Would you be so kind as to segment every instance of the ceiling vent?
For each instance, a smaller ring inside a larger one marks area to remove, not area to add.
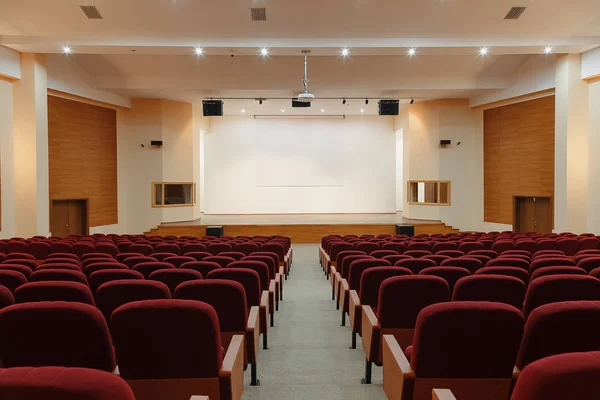
[[[506,20],[515,20],[519,19],[519,18],[527,8],[528,7],[512,7],[509,11],[504,18]]]
[[[80,6],[81,9],[84,13],[88,19],[103,19],[101,15],[95,6],[89,6],[83,5],[85,6]]]
[[[266,21],[266,8],[251,8],[251,15],[252,21]]]

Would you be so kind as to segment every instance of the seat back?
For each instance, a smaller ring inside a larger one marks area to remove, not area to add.
[[[1,309],[14,304],[15,300],[13,295],[11,291],[7,288],[3,286],[0,286],[0,309]]]
[[[364,271],[371,268],[376,267],[391,267],[389,261],[381,259],[370,258],[368,259],[359,259],[352,262],[349,267],[348,280],[349,289],[359,291],[361,282],[361,277]]]
[[[260,287],[260,276],[256,271],[245,268],[221,268],[221,269],[210,271],[207,276],[208,279],[222,279],[235,281],[239,283],[244,287],[248,308],[260,305],[260,298],[261,294]]]
[[[86,277],[82,272],[73,270],[59,269],[40,269],[35,271],[30,275],[29,280],[30,282],[53,281],[65,281],[76,282],[87,286],[88,283]]]
[[[104,283],[98,289],[95,297],[97,306],[108,322],[112,314],[115,309],[124,304],[141,300],[170,299],[170,292],[168,287],[162,282],[142,280],[118,280]]]
[[[143,280],[144,276],[139,272],[127,269],[108,269],[104,270],[101,270],[94,272],[89,276],[88,281],[89,287],[93,294],[95,294],[98,288],[103,284],[107,282],[119,280]]]
[[[473,273],[479,269],[483,267],[483,263],[479,260],[475,258],[472,258],[465,256],[461,257],[442,261],[441,266],[448,266],[461,267],[466,269]]]
[[[16,303],[23,303],[49,301],[77,302],[91,305],[95,305],[93,297],[91,292],[87,285],[78,282],[58,281],[42,281],[38,282],[31,282],[23,285],[16,289],[14,295]]]
[[[397,266],[407,268],[413,272],[413,274],[418,274],[422,270],[426,268],[433,267],[437,265],[435,261],[428,259],[420,258],[418,259],[406,259],[397,261],[394,265]]]
[[[457,282],[462,278],[472,274],[467,269],[462,267],[446,266],[434,267],[425,268],[418,273],[424,275],[431,275],[440,277],[446,281],[449,285],[450,293],[452,293]]]
[[[564,274],[583,275],[587,274],[585,270],[581,268],[577,267],[569,266],[551,266],[547,267],[542,267],[537,269],[531,273],[531,281],[542,276],[555,275]]]
[[[526,319],[534,309],[545,304],[567,301],[588,300],[600,300],[600,280],[591,276],[573,275],[551,275],[547,276],[543,276],[531,281],[528,289],[526,295],[523,308],[523,313]]]
[[[508,266],[504,267],[500,266],[494,266],[492,267],[486,267],[482,268],[475,272],[475,275],[485,274],[486,275],[499,275],[516,277],[517,278],[524,282],[527,287],[530,279],[529,274],[527,271],[521,268]]]
[[[523,269],[529,272],[529,262],[525,260],[517,258],[507,257],[499,257],[487,262],[486,267],[499,266],[509,266],[518,267]]]
[[[575,262],[568,258],[549,257],[547,258],[536,258],[531,261],[530,268],[530,273],[532,273],[536,270],[543,267],[556,266],[575,266]]]
[[[175,290],[181,283],[193,280],[198,280],[203,278],[200,272],[192,269],[186,269],[179,268],[175,269],[169,269],[157,270],[151,273],[148,279],[158,281],[164,283],[169,289],[172,297],[175,291]]]
[[[454,288],[452,301],[481,301],[496,302],[508,304],[520,310],[522,308],[526,290],[526,286],[523,281],[515,277],[502,275],[498,275],[478,274],[464,277],[458,280]]]
[[[225,256],[211,256],[203,259],[203,261],[210,262],[215,262],[219,264],[222,268],[225,268],[230,264],[236,261],[234,258]]]
[[[249,269],[257,272],[260,278],[260,291],[269,290],[269,279],[270,281],[269,272],[269,268],[267,264],[263,262],[259,261],[251,260],[245,260],[241,261],[236,261],[231,263],[226,267],[228,268]]]
[[[0,270],[0,286],[4,286],[12,292],[14,292],[15,289],[24,284],[27,283],[27,277],[20,272],[12,270]]]
[[[380,287],[383,281],[389,278],[396,276],[412,275],[411,271],[405,268],[399,267],[384,266],[382,267],[372,267],[365,270],[364,271],[360,279],[360,285],[359,296],[361,305],[370,305],[373,309],[377,309]]]

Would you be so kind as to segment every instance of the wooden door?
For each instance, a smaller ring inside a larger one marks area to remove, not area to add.
[[[68,201],[52,201],[51,218],[51,232],[53,236],[64,237],[69,236],[69,206]]]
[[[515,197],[514,202],[514,220],[513,228],[515,232],[531,232],[535,231],[535,203],[533,197]]]
[[[553,224],[552,221],[553,216],[552,213],[552,203],[550,198],[546,197],[535,197],[535,232],[540,233],[552,233]]]
[[[54,236],[64,237],[70,235],[87,235],[88,229],[87,200],[52,200],[51,234]]]

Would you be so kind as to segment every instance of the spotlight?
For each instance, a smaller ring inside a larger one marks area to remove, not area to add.
[[[280,111],[283,113],[286,111],[283,109]]]
[[[269,52],[270,51],[266,48],[261,48],[260,51],[261,56],[268,56]]]
[[[414,99],[411,98],[410,103],[411,104],[415,103],[414,102]]]
[[[195,55],[199,56],[202,55],[203,55],[203,49],[200,47],[195,47],[194,51]]]
[[[364,113],[364,109],[360,109],[360,112],[363,113]]]
[[[70,54],[72,53],[72,49],[68,46],[64,45],[66,46],[63,46],[62,50],[64,54]]]
[[[321,113],[324,113],[326,111],[323,109],[321,109]]]
[[[242,109],[241,112],[244,113],[247,111],[244,109]]]
[[[368,105],[369,104],[369,100],[367,99],[365,99],[365,105]]]
[[[484,56],[488,54],[489,50],[487,47],[481,47],[479,50],[479,54],[482,56]]]
[[[407,55],[411,57],[416,55],[416,49],[414,48],[409,48],[407,52]]]
[[[341,52],[341,53],[343,57],[347,57],[349,54],[349,49],[345,48],[343,48]]]
[[[347,101],[345,100],[347,99],[343,99],[342,104],[345,105]]]
[[[551,54],[553,51],[553,47],[551,46],[546,46],[544,49],[544,54]]]
[[[259,99],[259,105],[262,105],[263,104],[263,100],[261,99]]]

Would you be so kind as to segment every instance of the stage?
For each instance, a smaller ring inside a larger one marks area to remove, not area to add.
[[[400,213],[389,214],[255,214],[233,215],[205,215],[198,220],[172,223],[165,223],[145,233],[149,235],[204,236],[206,233],[206,226],[223,226],[223,234],[228,236],[249,235],[283,235],[291,237],[293,243],[319,243],[322,237],[331,234],[396,234],[396,224],[409,224],[415,226],[415,234],[449,233],[458,231],[440,221],[430,220],[419,220],[403,218]]]

